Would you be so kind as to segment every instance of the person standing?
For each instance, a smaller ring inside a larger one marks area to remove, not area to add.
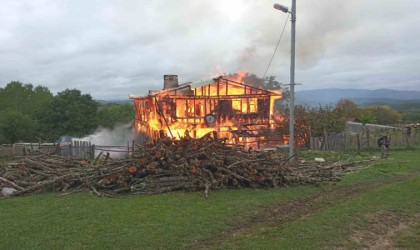
[[[379,138],[377,142],[378,142],[378,145],[381,149],[381,158],[387,158],[389,155],[389,149],[390,143],[387,136],[383,136]]]

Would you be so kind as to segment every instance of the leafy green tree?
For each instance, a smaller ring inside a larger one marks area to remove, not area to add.
[[[27,104],[31,95],[33,87],[31,84],[23,84],[17,81],[13,81],[7,85],[4,89],[0,89],[0,103],[1,107],[5,110],[12,110],[16,112],[23,112],[27,113],[27,110],[24,110],[27,108]]]
[[[295,137],[297,141],[301,144],[305,144],[309,147],[309,134],[316,137],[320,136],[324,136],[324,132],[340,132],[344,131],[345,127],[345,122],[346,120],[343,115],[339,113],[337,109],[330,105],[312,108],[308,106],[296,105],[294,111],[294,119]],[[286,112],[279,113],[281,118],[276,120],[276,126],[280,134],[289,134],[289,114],[287,109]]]
[[[305,144],[309,147],[309,136],[311,128],[310,110],[309,106],[297,105],[294,110],[294,129],[295,137],[296,141],[300,144]],[[288,109],[281,115],[284,120],[278,123],[278,128],[281,134],[289,134],[289,128],[290,114]]]
[[[403,117],[403,122],[406,123],[420,123],[420,109],[416,109],[418,110],[413,110],[407,111],[402,113]]]
[[[368,123],[372,124],[376,123],[376,119],[375,115],[369,110],[366,109],[362,110],[360,115],[359,118],[360,122],[364,125]]]
[[[124,124],[133,121],[134,115],[134,108],[132,104],[104,104],[99,107],[98,114],[98,125],[109,128],[113,128],[117,125],[120,124]]]
[[[275,76],[267,76],[266,78],[265,76],[263,87],[265,89],[271,90],[276,89],[281,89],[281,84],[277,81],[275,80]]]
[[[254,74],[248,74],[242,79],[245,84],[253,86],[259,88],[261,87],[262,88],[264,83],[264,79],[258,77]]]
[[[39,86],[34,87],[32,84],[24,84],[18,81],[12,81],[3,88],[0,88],[0,124],[1,128],[0,133],[0,142],[5,143],[20,141],[28,141],[34,139],[34,135],[37,130],[36,113],[52,101],[53,96],[47,87]]]
[[[36,111],[43,109],[44,107],[53,101],[54,97],[53,95],[47,87],[41,86],[36,86],[33,91],[33,95],[31,99],[31,104],[32,108],[31,112],[33,112],[33,114],[36,114]]]
[[[20,141],[24,141],[26,142],[35,140],[35,135],[34,137],[36,127],[35,122],[29,115],[23,114],[21,112],[11,111],[7,113],[0,123],[0,133],[2,134],[2,138],[4,143],[14,143]]]
[[[244,77],[242,79],[243,83],[258,88],[260,88],[268,90],[276,90],[281,89],[281,84],[277,81],[275,80],[275,76],[267,76],[264,78],[259,78],[256,74],[252,74],[246,73]],[[225,76],[226,77],[230,79],[234,79],[238,77],[239,73],[232,73]]]
[[[9,110],[26,114],[32,117],[36,111],[43,108],[43,106],[52,101],[53,97],[51,93],[47,88],[42,86],[38,86],[34,88],[32,84],[24,84],[18,81],[12,81],[4,88],[0,88],[0,106],[4,112]]]
[[[335,107],[335,111],[337,112],[346,119],[351,118],[360,118],[362,112],[360,108],[352,101],[348,99],[341,99],[336,103]]]
[[[370,106],[366,108],[367,111],[371,113],[375,116],[375,119],[378,124],[387,125],[389,125],[398,124],[402,122],[402,114],[388,106],[384,105],[386,106]]]
[[[65,91],[59,92],[47,106],[38,113],[38,118],[40,122],[40,129],[42,138],[49,140],[56,140],[62,135],[66,135],[78,137],[81,137],[94,131],[98,123],[98,108],[99,104],[88,94],[82,94],[80,90],[72,89],[73,90],[66,89]]]
[[[320,105],[320,106],[316,108],[312,108],[308,111],[309,113],[310,124],[311,128],[311,132],[313,136],[322,136],[324,132],[342,132],[345,127],[346,118],[336,109],[333,106],[329,105],[324,106]]]

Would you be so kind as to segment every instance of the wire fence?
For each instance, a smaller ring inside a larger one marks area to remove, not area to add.
[[[377,141],[381,137],[386,135],[392,147],[415,147],[420,146],[420,132],[417,128],[413,133],[409,133],[405,130],[390,131],[370,130],[364,130],[358,133],[350,133],[346,132],[340,133],[329,133],[321,137],[310,137],[308,148],[312,150],[341,151],[349,151],[356,150],[360,151],[365,150],[371,150],[379,147]]]
[[[326,133],[321,137],[310,137],[308,144],[302,146],[301,149],[336,151],[353,151],[372,150],[378,147],[377,142],[378,138],[386,135],[390,141],[391,147],[415,147],[420,146],[420,129],[417,128],[409,133],[403,129],[394,131],[388,130],[374,130],[364,129],[357,133],[352,132],[334,133]],[[96,145],[88,141],[73,141],[66,143],[24,143],[6,144],[0,145],[0,158],[12,158],[18,156],[23,156],[41,154],[52,154],[79,159],[93,159],[101,155],[106,155],[121,158],[128,156],[134,153],[135,145],[135,141],[127,141],[127,145]]]

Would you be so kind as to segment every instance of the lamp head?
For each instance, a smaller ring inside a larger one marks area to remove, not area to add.
[[[283,12],[287,13],[289,12],[288,7],[280,4],[275,3],[277,4],[274,4],[274,8]]]

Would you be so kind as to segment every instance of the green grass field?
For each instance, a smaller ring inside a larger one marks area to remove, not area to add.
[[[100,198],[88,193],[81,193],[60,197],[51,193],[0,200],[0,249],[7,249],[268,249],[291,249],[354,248],[375,247],[379,249],[394,247],[418,249],[420,245],[420,149],[393,151],[390,159],[374,161],[369,169],[347,175],[338,183],[323,183],[317,186],[304,186],[262,190],[236,190],[211,192],[209,198],[205,199],[203,193],[173,193],[151,196],[134,196],[119,198]],[[330,157],[345,157],[334,154]]]

